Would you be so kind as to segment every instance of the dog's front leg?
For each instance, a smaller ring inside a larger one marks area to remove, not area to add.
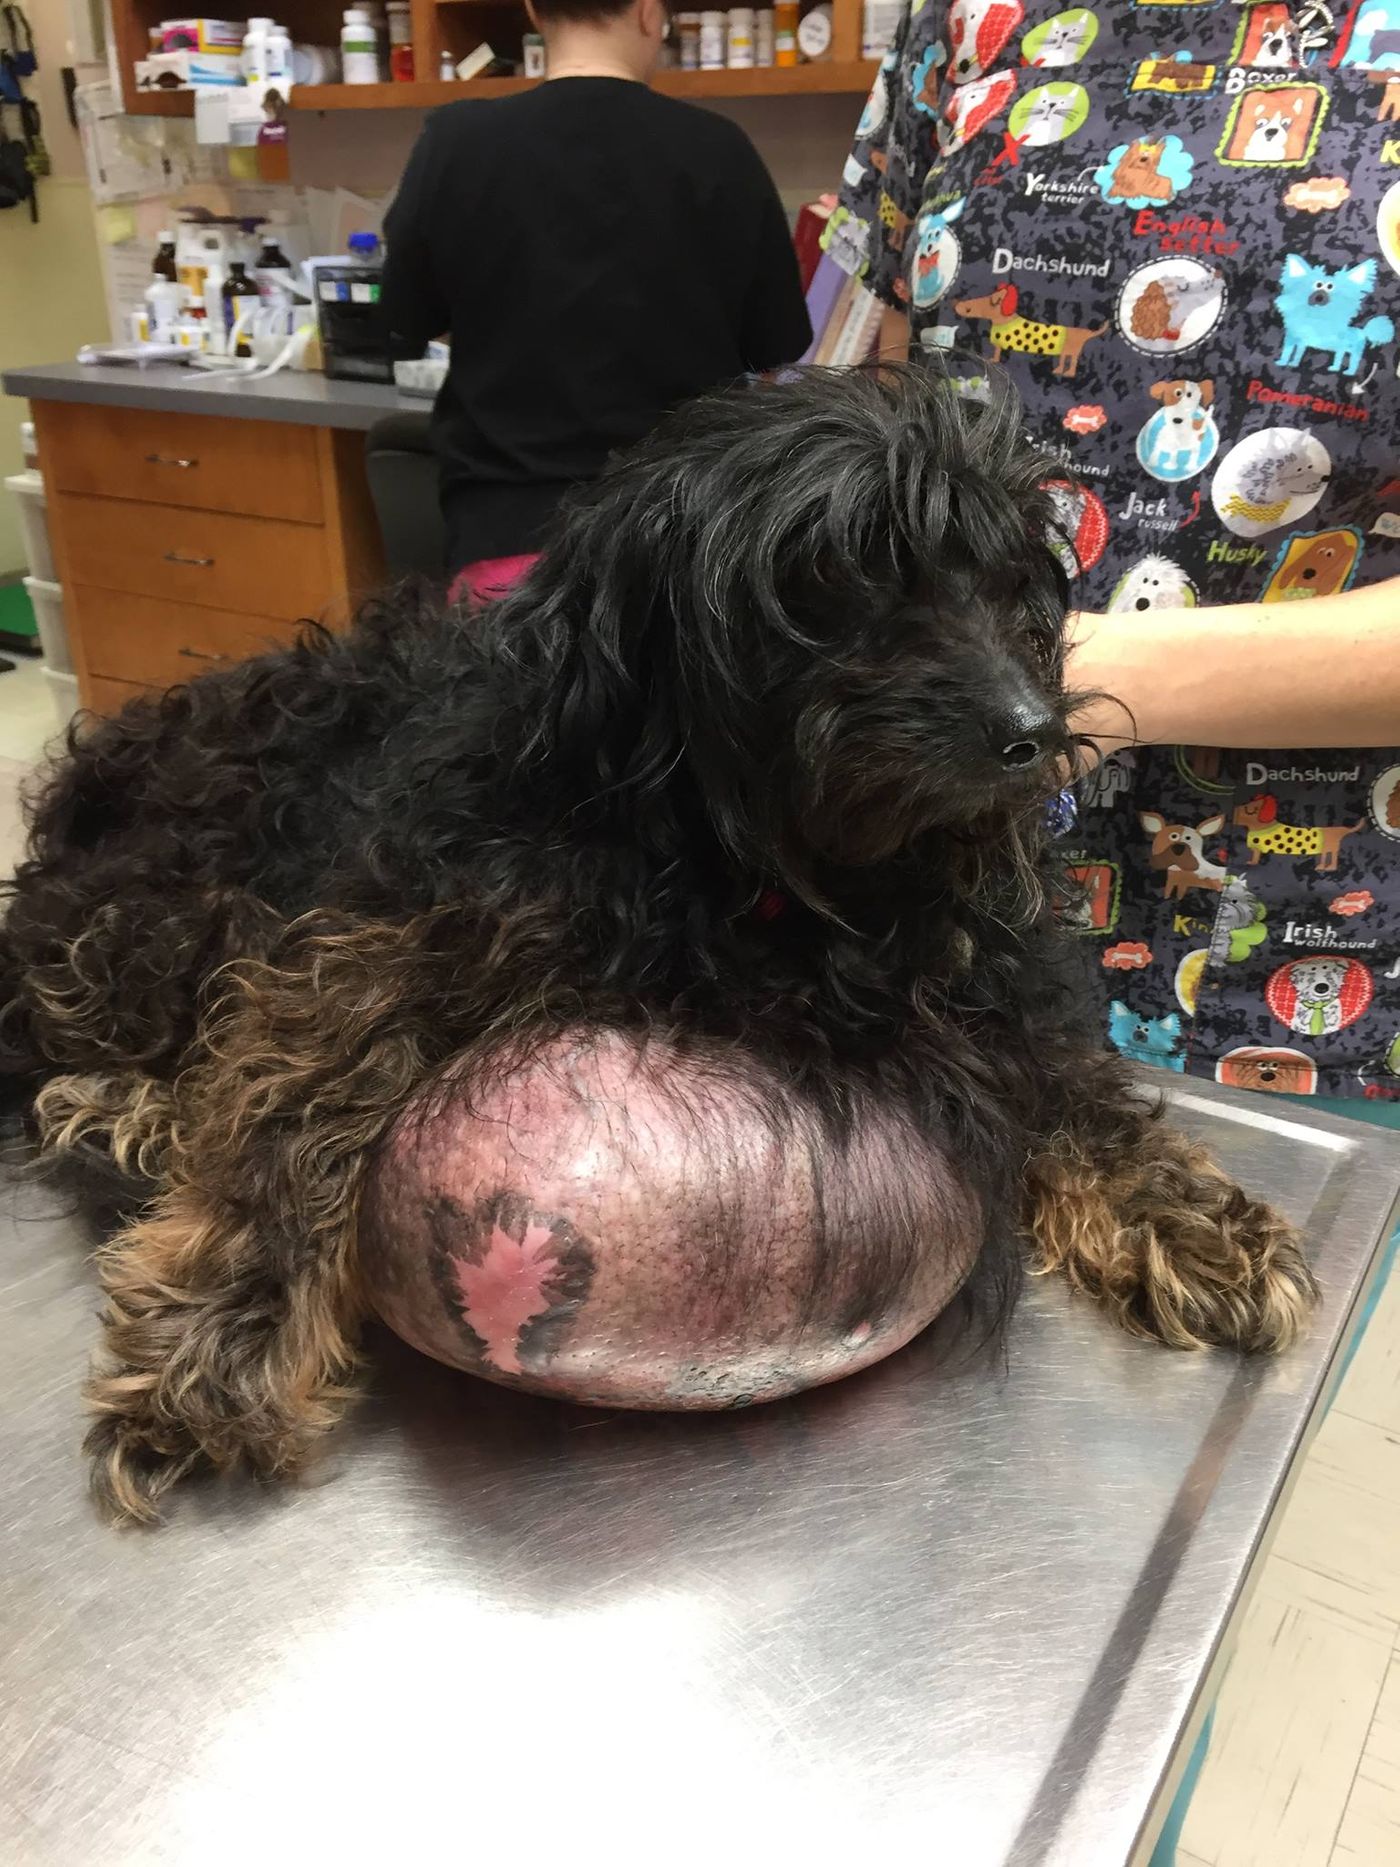
[[[96,1419],[88,1436],[95,1494],[112,1517],[150,1521],[161,1493],[187,1472],[203,1466],[278,1475],[295,1470],[312,1440],[336,1419],[347,1396],[363,1309],[355,1258],[355,1224],[362,1169],[381,1134],[428,1074],[433,1022],[424,1012],[412,929],[363,926],[295,933],[279,956],[240,968],[207,1030],[208,1055],[182,1087],[168,1187],[148,1213],[106,1245],[99,1258],[106,1295],[103,1350],[87,1391]]]
[[[1276,1352],[1288,1346],[1300,1331],[1318,1293],[1297,1233],[1283,1215],[1245,1193],[1213,1162],[1207,1150],[1173,1129],[1141,1095],[1121,1060],[1088,1053],[1066,1079],[1062,1118],[1027,1165],[1028,1226],[1039,1271],[1063,1271],[1075,1286],[1097,1299],[1124,1328],[1180,1348],[1220,1345]]]

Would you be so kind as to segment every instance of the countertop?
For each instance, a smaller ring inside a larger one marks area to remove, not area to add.
[[[185,366],[157,364],[144,369],[64,363],[7,370],[0,378],[5,393],[30,399],[97,404],[364,431],[388,413],[428,413],[433,405],[428,398],[401,395],[392,385],[364,384],[328,378],[318,373],[285,371],[263,378],[212,376]]]
[[[84,1498],[78,1382],[95,1333],[89,1237],[45,1195],[18,1182],[0,1189],[0,1577],[0,1856],[8,1867],[244,1866],[325,1861],[605,1860],[618,1867],[937,1861],[964,1867],[1117,1867],[1140,1860],[1161,1820],[1227,1639],[1396,1205],[1400,1159],[1394,1136],[1274,1102],[1183,1082],[1170,1091],[1178,1121],[1210,1139],[1233,1170],[1307,1222],[1325,1304],[1304,1345],[1277,1362],[1169,1351],[1122,1335],[1054,1278],[1031,1284],[1001,1356],[954,1359],[938,1327],[876,1370],[785,1404],[708,1417],[605,1415],[514,1395],[435,1366],[383,1335],[373,1343],[371,1395],[333,1439],[315,1477],[295,1490],[209,1483],[178,1496],[166,1529],[124,1534],[100,1526]]]

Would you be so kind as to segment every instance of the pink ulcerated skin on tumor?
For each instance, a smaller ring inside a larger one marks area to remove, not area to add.
[[[817,1202],[809,1159],[790,1134],[761,1120],[763,1098],[783,1091],[743,1081],[726,1058],[608,1032],[581,1031],[553,1037],[522,1064],[487,1073],[405,1112],[368,1176],[361,1212],[361,1268],[369,1302],[397,1334],[433,1358],[489,1379],[583,1404],[657,1410],[707,1409],[770,1400],[843,1377],[890,1355],[924,1329],[952,1298],[975,1259],[982,1227],[978,1203],[937,1148],[878,1116],[857,1131],[843,1159],[822,1155],[824,1222],[842,1241],[834,1289],[812,1317]],[[862,1227],[879,1232],[885,1211],[936,1189],[913,1283],[878,1315],[840,1313],[859,1284]],[[573,1294],[564,1289],[565,1254],[589,1268]],[[451,1272],[437,1282],[444,1252]]]
[[[503,1374],[523,1373],[518,1354],[519,1339],[528,1323],[549,1310],[551,1301],[547,1288],[554,1266],[552,1231],[541,1225],[528,1225],[521,1240],[512,1239],[498,1224],[493,1227],[482,1263],[476,1264],[461,1258],[454,1260],[454,1273],[460,1295],[464,1320],[482,1341],[488,1358]]]

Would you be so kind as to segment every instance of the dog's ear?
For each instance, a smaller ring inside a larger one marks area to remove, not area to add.
[[[1201,822],[1197,826],[1197,832],[1202,838],[1213,836],[1219,832],[1224,826],[1224,814],[1219,814]]]
[[[1175,382],[1163,380],[1149,386],[1149,395],[1158,402],[1165,402],[1169,394],[1175,387]]]
[[[1214,396],[1214,387],[1212,379],[1198,381],[1197,386],[1200,396],[1202,406],[1208,408],[1213,404]]]
[[[1312,269],[1307,262],[1296,255],[1290,254],[1285,257],[1282,275],[1284,279],[1296,281],[1307,277]]]
[[[1165,828],[1165,818],[1157,812],[1143,811],[1139,813],[1139,820],[1142,827],[1147,834],[1155,836]]]
[[[1015,285],[1008,283],[997,288],[993,295],[1002,315],[1008,318],[1016,316],[1019,299],[1019,291]]]

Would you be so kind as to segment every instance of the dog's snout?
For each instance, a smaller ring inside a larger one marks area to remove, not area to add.
[[[1011,706],[989,723],[988,737],[992,752],[1004,769],[1011,772],[1028,770],[1040,761],[1063,737],[1057,718],[1044,706],[1025,702]]]

